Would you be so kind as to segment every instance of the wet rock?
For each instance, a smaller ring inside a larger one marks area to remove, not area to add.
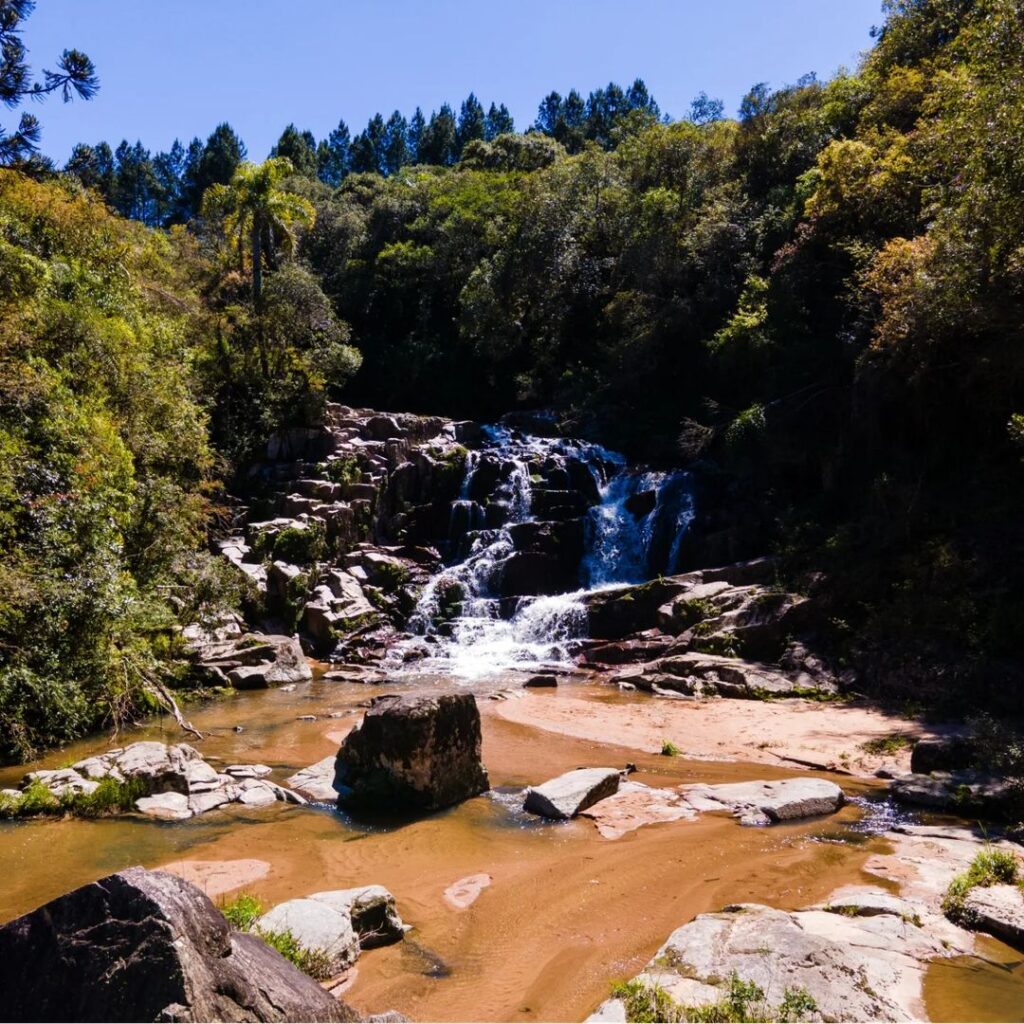
[[[540,674],[529,677],[522,685],[526,688],[553,688],[557,687],[558,683],[557,677],[552,674]]]
[[[611,768],[588,768],[571,771],[553,779],[540,786],[527,788],[523,809],[540,816],[556,819],[569,819],[591,806],[617,792],[621,778],[620,770]]]
[[[341,806],[381,813],[397,809],[431,811],[446,807],[486,791],[490,787],[480,756],[482,743],[479,711],[471,694],[446,694],[434,697],[411,697],[389,696],[374,699],[361,724],[345,738],[337,755],[335,785]]]
[[[820,910],[807,910],[790,913],[754,903],[727,907],[719,913],[703,914],[673,932],[638,979],[659,984],[675,1001],[690,1007],[719,1002],[727,996],[728,980],[734,973],[743,981],[758,985],[775,1005],[781,1002],[784,989],[804,988],[817,1004],[814,1019],[907,1021],[923,1018],[922,981],[930,959],[945,952],[940,940],[899,915],[884,913],[867,917],[849,917]],[[589,1020],[614,1020],[617,1009],[611,1001],[602,1007],[603,1016],[592,1016]]]
[[[1024,945],[1024,894],[1017,885],[1004,884],[984,888],[978,887],[971,890],[964,901],[965,916],[975,928],[985,931],[1019,948]]]
[[[233,932],[211,901],[193,885],[165,872],[131,868],[80,888],[0,928],[0,988],[4,993],[4,1016],[10,1020],[162,1021],[357,1021],[359,1017],[255,936]]]
[[[762,781],[716,785],[691,785],[682,787],[687,802],[694,810],[702,812],[729,811],[745,825],[762,825],[833,813],[844,804],[844,796],[840,787],[826,780],[811,778],[793,778],[776,781]]]
[[[594,639],[619,640],[656,625],[658,609],[667,601],[685,590],[688,584],[671,578],[653,580],[639,586],[618,586],[585,594],[582,599],[588,611],[589,633]]]
[[[315,802],[337,802],[338,794],[333,785],[335,773],[335,755],[330,755],[319,762],[304,769],[290,777],[287,781],[290,787],[308,799]]]

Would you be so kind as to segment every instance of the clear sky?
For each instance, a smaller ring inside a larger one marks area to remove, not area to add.
[[[54,96],[36,110],[43,123],[43,151],[63,163],[75,143],[140,139],[153,150],[164,149],[176,138],[206,137],[219,121],[228,120],[245,141],[251,157],[262,160],[288,121],[323,137],[344,117],[354,135],[377,110],[386,116],[396,108],[409,116],[418,103],[427,114],[446,100],[456,107],[471,90],[485,103],[506,102],[520,131],[533,121],[540,98],[553,89],[564,94],[576,86],[583,94],[612,80],[624,85],[643,77],[664,112],[681,117],[699,90],[723,99],[730,115],[750,85],[763,80],[780,87],[811,71],[827,78],[841,65],[852,66],[871,43],[869,29],[882,21],[880,0],[508,0],[114,0],[41,0],[25,25],[24,38],[34,68],[51,65],[63,48],[82,48],[96,63],[102,90],[92,102],[64,105]]]

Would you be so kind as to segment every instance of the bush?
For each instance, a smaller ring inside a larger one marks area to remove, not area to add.
[[[287,527],[273,538],[273,555],[275,559],[298,565],[307,565],[322,560],[326,552],[326,534],[323,524],[315,520],[311,520],[306,527]]]
[[[227,903],[221,906],[220,910],[231,926],[241,931],[250,931],[264,911],[262,904],[259,899],[251,894],[243,892]]]
[[[270,931],[256,930],[255,934],[306,974],[318,981],[326,980],[331,977],[330,960],[326,952],[321,949],[307,949],[301,946],[290,931]]]
[[[668,740],[664,740],[660,751],[661,755],[671,757],[678,756],[681,752],[680,748],[672,742]]]

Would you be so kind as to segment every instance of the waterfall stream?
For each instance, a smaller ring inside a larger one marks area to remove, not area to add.
[[[535,436],[500,426],[486,427],[484,447],[467,453],[464,479],[450,513],[448,563],[423,589],[409,627],[429,639],[432,655],[412,668],[413,673],[441,671],[467,682],[511,669],[537,669],[568,666],[579,640],[586,636],[587,614],[583,598],[588,591],[624,583],[636,583],[677,570],[680,542],[694,515],[689,474],[630,470],[623,455],[583,441]],[[528,574],[525,584],[518,584],[520,572]]]

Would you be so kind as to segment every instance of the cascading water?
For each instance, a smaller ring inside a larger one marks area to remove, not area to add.
[[[570,664],[575,643],[585,636],[587,617],[582,598],[585,590],[641,581],[675,568],[680,540],[694,515],[688,473],[629,472],[622,456],[596,445],[566,439],[537,437],[500,426],[485,428],[485,446],[468,454],[464,478],[449,521],[449,564],[432,578],[422,592],[409,627],[431,638],[434,655],[416,667],[416,672],[439,671],[469,681],[513,668],[533,669]],[[563,579],[543,578],[543,586],[559,593],[509,589],[511,568],[519,558],[545,559],[545,568],[553,564],[554,555],[523,554],[523,537],[542,536],[554,552],[576,536],[579,556]]]

